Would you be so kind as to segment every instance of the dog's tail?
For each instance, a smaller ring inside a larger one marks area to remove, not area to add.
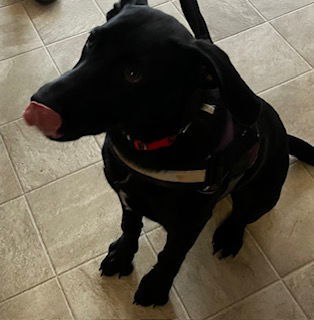
[[[195,38],[209,40],[212,44],[213,42],[207,28],[206,23],[200,11],[197,0],[180,0],[181,7],[185,17],[191,28],[195,36]]]
[[[288,134],[288,139],[290,152],[289,153],[297,158],[302,161],[313,166],[314,166],[314,147],[308,143],[296,137],[289,135]]]

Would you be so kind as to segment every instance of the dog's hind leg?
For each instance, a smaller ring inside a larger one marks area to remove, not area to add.
[[[122,205],[123,211],[122,222],[121,226],[123,233],[120,238],[115,241],[109,246],[109,250],[107,255],[100,265],[101,275],[111,276],[117,273],[121,276],[125,276],[130,274],[133,270],[133,265],[132,263],[134,256],[138,249],[138,239],[140,235],[143,224],[142,221],[142,216],[130,208],[127,203],[125,194],[123,192],[119,194]]]
[[[231,215],[226,219],[223,222],[216,230],[213,237],[213,245],[214,253],[219,252],[221,253],[220,257],[224,258],[231,255],[234,256],[238,253],[242,246],[245,228],[247,224],[252,223],[271,210],[275,206],[279,199],[281,191],[286,175],[289,163],[288,156],[282,161],[278,161],[279,167],[273,161],[269,167],[265,167],[259,174],[259,178],[255,178],[250,182],[238,190],[233,191],[231,195],[233,203],[233,207]]]

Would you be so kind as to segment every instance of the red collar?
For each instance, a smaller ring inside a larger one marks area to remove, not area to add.
[[[164,138],[160,140],[154,141],[149,143],[145,143],[139,140],[135,140],[134,139],[133,144],[136,150],[143,151],[150,151],[165,147],[168,147],[172,145],[175,141],[177,137],[177,135],[173,135],[175,136],[169,136]]]
[[[150,151],[159,149],[165,147],[170,147],[175,141],[180,134],[185,133],[191,124],[190,122],[187,126],[180,130],[178,134],[172,136],[168,136],[162,139],[154,141],[149,143],[145,143],[139,140],[133,140],[133,144],[135,149],[139,151]],[[215,111],[215,105],[203,104],[201,108],[201,110],[213,115]],[[131,137],[127,134],[127,138],[130,142],[131,141]],[[227,132],[228,136],[227,138],[229,138],[229,131],[228,134]]]

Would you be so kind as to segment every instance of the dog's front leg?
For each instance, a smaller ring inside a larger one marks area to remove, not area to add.
[[[121,276],[125,276],[130,274],[133,270],[133,265],[132,263],[134,256],[138,249],[138,239],[140,235],[143,224],[141,215],[134,211],[128,206],[126,202],[124,193],[119,193],[120,198],[122,205],[123,213],[121,226],[123,233],[120,238],[115,241],[109,246],[109,250],[107,256],[102,262],[100,267],[101,275],[111,276],[117,273]]]
[[[154,305],[162,305],[167,304],[169,292],[175,277],[179,270],[181,265],[184,260],[187,253],[193,245],[206,222],[203,223],[193,228],[186,227],[179,230],[172,230],[168,232],[167,241],[163,250],[158,254],[158,262],[150,272],[143,277],[134,298],[134,303],[144,306]],[[178,226],[179,229],[182,226]]]

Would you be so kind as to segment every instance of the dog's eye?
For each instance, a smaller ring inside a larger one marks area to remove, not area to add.
[[[124,76],[127,82],[134,84],[139,83],[142,79],[143,75],[141,71],[139,69],[134,66],[130,67],[127,67],[124,71]]]

